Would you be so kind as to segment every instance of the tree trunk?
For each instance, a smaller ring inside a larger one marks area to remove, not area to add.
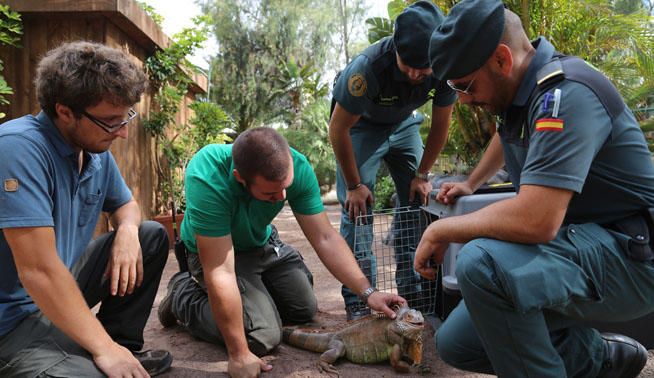
[[[528,32],[529,34],[530,26],[530,19],[529,4],[529,0],[521,0],[521,20],[524,30]]]
[[[348,24],[347,5],[347,0],[338,0],[339,6],[341,26],[341,34],[343,50],[345,57],[345,62],[346,64],[350,61],[349,46],[348,48],[349,42]]]

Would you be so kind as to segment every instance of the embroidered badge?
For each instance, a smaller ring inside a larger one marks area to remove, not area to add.
[[[356,74],[351,75],[348,81],[348,91],[352,96],[359,97],[365,94],[367,87],[367,83],[363,75],[358,73],[354,73]]]
[[[19,184],[17,179],[12,179],[6,179],[4,182],[4,190],[7,192],[15,192],[18,190]]]
[[[554,118],[545,118],[536,121],[536,128],[535,126],[536,131],[552,131],[559,132],[563,131],[564,126],[564,122],[562,119]]]

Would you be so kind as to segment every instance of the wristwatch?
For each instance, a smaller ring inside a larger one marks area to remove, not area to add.
[[[415,177],[423,180],[428,181],[429,177],[429,173],[421,173],[418,171],[415,172]]]
[[[368,299],[374,292],[378,291],[378,289],[371,286],[372,287],[369,287],[363,292],[359,295],[359,299],[364,303],[366,304],[368,303]]]

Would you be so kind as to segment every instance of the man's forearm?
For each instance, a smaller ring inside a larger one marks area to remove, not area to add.
[[[345,241],[334,229],[327,238],[321,239],[317,245],[313,246],[319,258],[332,275],[347,287],[359,295],[370,286],[370,283],[363,273]]]
[[[359,172],[356,165],[356,161],[353,149],[351,138],[348,131],[338,131],[330,132],[330,138],[336,159],[340,167],[348,187],[355,185],[361,182]]]
[[[451,118],[452,105],[442,108],[437,107],[432,112],[432,123],[427,138],[423,155],[418,167],[418,172],[425,173],[429,171],[434,164],[438,156],[447,142],[448,131]]]
[[[495,174],[504,164],[503,150],[499,136],[496,132],[490,142],[480,161],[473,171],[469,176],[467,180],[469,185],[473,191],[477,189]]]
[[[351,113],[346,110],[338,103],[336,103],[329,124],[329,136],[335,155],[343,174],[347,187],[361,183],[360,175],[357,166],[351,138],[350,134],[350,130],[361,117]]]
[[[474,212],[458,216],[444,218],[433,223],[425,233],[433,241],[442,243],[447,242],[465,243],[473,239],[484,237],[516,243],[535,244],[548,242],[556,236],[565,216],[572,192],[564,189],[527,185],[523,185],[520,192],[517,196],[496,202]]]
[[[92,313],[83,297],[74,278],[59,259],[51,263],[45,264],[39,268],[19,269],[20,281],[41,311],[64,333],[94,356],[98,355],[110,345],[113,341],[101,324]]]
[[[114,229],[118,229],[122,226],[134,226],[139,227],[141,223],[141,215],[140,208],[137,202],[133,199],[128,202],[119,208],[114,212],[110,216],[110,221]]]
[[[241,355],[249,350],[244,329],[242,302],[235,275],[222,273],[215,273],[207,275],[205,271],[205,276],[211,309],[230,356]]]

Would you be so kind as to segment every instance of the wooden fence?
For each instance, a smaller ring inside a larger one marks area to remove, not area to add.
[[[8,114],[4,121],[30,113],[35,114],[40,111],[33,84],[36,66],[44,53],[65,41],[84,40],[102,43],[125,51],[139,67],[143,67],[145,59],[156,51],[169,45],[169,39],[145,12],[132,0],[3,0],[11,9],[20,13],[23,20],[24,34],[21,42],[22,48],[0,46],[0,57],[5,63],[3,75],[14,91],[10,106],[0,106],[0,111]],[[155,211],[155,196],[158,178],[153,165],[155,142],[137,122],[138,126],[130,128],[129,138],[115,140],[111,150],[126,181],[142,208],[144,220],[152,218]],[[176,122],[185,123],[191,116],[188,106],[197,94],[206,92],[207,80],[204,76],[196,75],[180,108]],[[152,97],[147,93],[135,108],[142,119],[147,117]],[[106,229],[106,220],[100,219],[98,231]]]

